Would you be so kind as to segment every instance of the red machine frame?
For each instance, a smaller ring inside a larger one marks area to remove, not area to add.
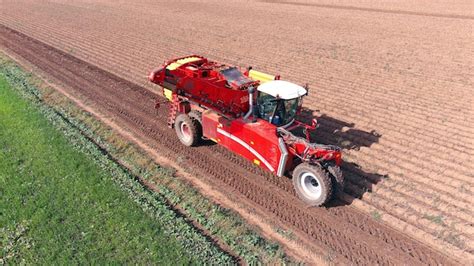
[[[292,171],[297,165],[304,163],[321,168],[336,183],[342,186],[343,180],[339,167],[342,161],[340,147],[310,143],[310,131],[316,129],[318,123],[314,118],[311,126],[296,120],[285,129],[260,118],[255,114],[254,109],[256,90],[262,81],[257,79],[252,79],[249,74],[250,69],[243,72],[238,68],[218,63],[197,55],[192,55],[167,61],[163,66],[150,73],[149,77],[150,81],[163,87],[163,92],[170,102],[170,110],[168,120],[169,127],[175,127],[176,119],[179,114],[188,114],[191,122],[181,123],[176,133],[185,134],[197,122],[202,129],[201,136],[211,140],[246,158],[255,164],[280,176]],[[298,128],[302,128],[306,138],[295,136],[291,131]],[[242,75],[234,80],[230,79],[237,69]],[[314,204],[306,200],[310,204],[319,205],[325,202]],[[158,99],[157,108],[161,104]]]

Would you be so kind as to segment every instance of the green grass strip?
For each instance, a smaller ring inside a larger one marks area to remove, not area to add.
[[[39,91],[27,81],[27,77],[19,68],[8,66],[2,61],[0,67],[0,245],[0,262],[54,264],[77,263],[115,263],[164,264],[228,264],[233,262],[231,257],[214,245],[174,211],[162,196],[143,187],[132,174],[115,162],[92,141],[81,134],[79,130],[51,108],[41,103]]]

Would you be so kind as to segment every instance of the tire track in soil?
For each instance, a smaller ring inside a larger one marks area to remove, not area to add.
[[[442,151],[441,154],[438,150],[437,153],[438,154],[439,154],[443,156],[446,155],[446,156],[450,156],[450,155],[446,153],[445,155]],[[469,181],[461,180],[464,182],[470,183],[469,182]],[[440,148],[441,146],[442,145],[438,145],[437,148]],[[454,179],[456,179],[456,177],[451,177]],[[436,149],[433,149],[433,153],[435,150]],[[459,168],[458,170],[460,170]],[[109,59],[110,61],[110,58]]]
[[[438,145],[434,148],[429,150],[437,154],[441,159],[441,156],[452,156],[446,152],[440,151],[436,151],[436,148],[438,148],[442,146],[442,144]],[[406,154],[409,152],[398,152],[394,154]],[[469,180],[460,180],[460,182],[465,182],[469,183],[471,181]],[[408,169],[403,169],[406,171],[412,171],[411,168],[406,168]],[[449,184],[445,184],[449,187],[453,187],[453,185]],[[453,179],[457,179],[456,177],[450,176]],[[437,182],[442,182],[445,180],[443,179]],[[461,170],[459,166],[458,166],[457,170]],[[110,62],[111,57],[107,58]],[[427,154],[431,154],[431,153],[432,152],[426,152]],[[451,192],[444,191],[442,192],[449,193]],[[416,157],[416,155],[411,155],[414,157]],[[423,158],[419,158],[417,159],[421,159]],[[407,160],[404,161],[408,162]],[[389,148],[391,147],[386,147]],[[382,145],[381,143],[380,145]],[[429,182],[428,183],[429,185]],[[456,192],[457,194],[457,191]]]
[[[436,13],[422,12],[403,10],[394,10],[375,8],[359,7],[353,6],[335,5],[329,4],[311,3],[303,2],[283,1],[279,1],[261,0],[260,2],[275,4],[275,3],[280,4],[300,6],[305,6],[334,9],[343,10],[353,10],[371,12],[391,14],[402,15],[407,15],[420,16],[444,18],[474,20],[474,16],[455,14],[446,14]]]
[[[297,232],[304,234],[316,243],[336,252],[346,259],[359,264],[429,263],[453,264],[454,261],[424,245],[377,222],[348,206],[329,208],[307,208],[295,197],[290,181],[284,178],[277,178],[254,167],[246,161],[216,145],[193,148],[182,148],[173,131],[167,128],[165,123],[167,111],[161,108],[158,115],[153,108],[156,95],[148,90],[120,78],[74,57],[13,30],[0,26],[0,32],[3,45],[25,59],[87,98],[91,102],[104,108],[138,135],[146,139],[160,140],[153,143],[167,156],[171,158],[184,157],[197,174],[226,184],[223,190],[237,191],[267,213],[288,225]],[[336,200],[334,204],[344,204]]]
[[[106,49],[102,51],[107,51],[109,46],[113,44],[115,42],[108,40],[103,40],[97,39],[94,43],[94,44],[95,45],[91,46],[87,41],[82,43],[90,46],[88,47],[98,47],[100,46],[104,49]],[[124,39],[120,41],[122,42],[120,43],[129,43],[131,44],[126,46],[130,48],[133,47],[135,48],[137,43],[143,43],[143,40],[133,39],[132,40],[128,39]],[[58,32],[56,28],[48,27],[40,26],[42,27],[35,27],[34,31],[38,32],[38,33],[44,30],[45,30],[50,33],[54,31],[57,35],[61,32]],[[105,58],[110,61],[110,57],[106,57],[104,56],[104,52],[100,53],[98,53],[97,56]],[[133,66],[142,65],[143,67],[143,62],[141,61],[134,61]],[[447,128],[447,130],[456,128],[459,125],[456,123],[452,123],[451,127]],[[119,56],[122,58],[128,58],[126,57],[130,55],[129,54],[124,52]],[[385,97],[392,92],[389,90],[383,92],[383,97]],[[140,52],[143,54],[150,54],[148,53],[152,51],[149,51],[146,53],[143,48]],[[81,47],[80,42],[76,43],[75,41],[74,45],[80,45],[77,47]],[[435,112],[433,117],[434,117],[439,113],[442,111],[440,110],[439,111],[439,112]],[[149,46],[149,47],[153,47],[154,45],[150,43],[144,42],[150,45]],[[374,95],[378,92],[376,91],[372,92],[371,91],[371,95]],[[457,115],[457,111],[453,110],[453,115]],[[312,73],[307,72],[303,72],[309,75]],[[48,36],[48,38],[55,38],[52,36]],[[67,43],[64,38],[62,41],[63,42]],[[442,117],[443,117],[447,116],[444,113]],[[462,130],[466,128],[461,128],[458,130]],[[64,32],[62,36],[66,36]],[[101,42],[105,42],[102,46]],[[459,133],[459,131],[455,131],[453,132]],[[360,90],[358,90],[357,93],[360,93]],[[413,106],[418,108],[418,105]],[[101,36],[94,36],[98,38]],[[380,108],[385,109],[383,106]],[[378,75],[382,75],[379,72]],[[424,104],[429,104],[429,102],[428,102]],[[421,116],[424,113],[420,113]],[[128,57],[129,59],[133,59],[129,57]],[[132,58],[135,60],[137,58]],[[88,50],[90,49],[86,49],[84,50]],[[373,103],[371,104],[375,104],[377,103]],[[135,44],[132,46],[130,45]],[[119,63],[117,66],[120,65]],[[71,45],[71,43],[68,44]]]
[[[100,51],[99,53],[103,54],[107,54],[107,50],[104,50],[99,47],[104,47],[95,42],[98,46],[94,45],[89,45],[82,48],[78,48],[83,46],[74,46],[78,43],[87,44],[88,40],[87,38],[81,38],[82,34],[71,35],[79,37],[71,42],[71,38],[74,39],[69,33],[68,37],[65,35],[57,35],[60,37],[55,39],[57,41],[49,41],[54,38],[56,34],[50,35],[46,34],[39,34],[46,32],[54,32],[54,27],[43,28],[44,23],[37,24],[35,25],[39,25],[32,30],[28,30],[23,27],[20,27],[20,25],[14,24],[15,28],[33,36],[38,39],[55,47],[61,47],[62,50],[68,52],[67,48],[71,47],[71,43],[75,51],[80,52],[77,57],[81,58],[94,64],[115,74],[120,73],[119,75],[123,78],[127,79],[132,82],[139,84],[147,88],[151,87],[144,83],[143,79],[136,78],[142,75],[143,69],[147,69],[150,67],[142,67],[144,62],[151,62],[141,56],[135,56],[133,61],[128,62],[125,56],[119,61],[119,66],[115,65],[117,64],[116,60],[109,62],[110,58],[121,58],[121,56],[129,54],[136,54],[136,47],[140,47],[143,48],[144,54],[151,54],[149,53],[157,54],[161,54],[160,50],[152,51],[146,47],[153,47],[161,45],[156,45],[157,40],[155,38],[154,43],[147,42],[149,39],[141,40],[140,37],[128,35],[126,39],[116,39],[116,42],[120,42],[122,49],[115,49],[113,53],[108,52],[108,56],[98,56],[95,52]],[[362,165],[369,165],[374,166],[383,165],[383,168],[378,169],[383,172],[389,171],[392,169],[391,166],[387,166],[387,157],[396,156],[401,153],[393,152],[389,153],[385,148],[391,149],[389,148],[393,145],[384,146],[386,145],[376,145],[370,149],[371,154],[370,155],[365,151],[358,153],[356,157],[358,163],[361,162],[365,162],[367,163]],[[464,158],[468,158],[469,152],[465,150],[468,148],[463,146],[462,150],[458,150],[459,146],[456,144],[456,148],[450,147],[454,144],[452,143],[448,146],[443,146],[445,140],[447,144],[448,142],[454,138],[451,137],[447,139],[443,139],[443,142],[439,143],[433,147],[426,147],[426,151],[430,152],[425,154],[430,156],[431,152],[440,153],[443,158],[440,157],[436,160],[431,161],[421,162],[421,165],[424,170],[432,170],[434,166],[426,166],[428,162],[430,163],[443,164],[448,164],[444,157],[448,157],[452,155],[448,154],[450,151],[466,153],[467,154],[463,154]],[[443,194],[441,190],[441,196],[447,200],[446,202],[450,202],[456,205],[461,203],[462,205],[467,204],[464,199],[468,201],[472,201],[469,196],[473,194],[472,193],[468,195],[456,195],[457,201],[449,201],[453,197],[452,194],[453,190],[451,190],[452,186],[459,183],[459,181],[451,180],[457,182],[448,182],[449,186],[445,186],[450,189],[451,193],[444,193]],[[451,177],[447,179],[453,179],[452,175],[457,172],[458,177],[462,177],[463,181],[467,179],[466,183],[471,181],[466,174],[465,170],[460,171],[464,166],[464,168],[468,166],[468,164],[466,164],[460,168],[459,165],[454,170],[449,170],[449,173],[446,173],[443,177],[439,177],[440,180],[436,182],[444,182],[441,180],[446,180],[443,178],[447,176]],[[413,186],[410,185],[411,187],[423,187],[423,184],[429,184],[433,183],[430,180],[436,180],[436,178],[431,178],[434,175],[425,173],[422,177],[423,177],[422,182],[415,182]],[[109,39],[114,39],[113,36],[107,36],[107,38],[99,38],[100,37],[104,37],[96,32],[92,35],[87,35],[91,33],[90,31],[87,31],[85,36],[89,37],[89,42],[93,35],[93,39],[97,38],[104,40],[108,40],[109,45],[115,43]],[[407,166],[408,161],[403,160],[399,164],[397,160],[397,166],[396,171],[407,171],[407,169],[411,169],[412,165],[411,166]],[[410,195],[415,198],[420,199],[427,195],[425,190],[419,190],[417,191],[410,191]],[[399,145],[395,145],[396,148],[400,145],[403,145],[403,143],[398,143],[398,138],[393,139],[393,138],[390,139],[386,138],[390,135],[386,134],[388,135],[384,135],[384,141],[378,144],[385,144],[388,142],[395,142]],[[173,51],[183,51],[183,40],[178,38],[174,39],[181,48],[177,49],[173,49]],[[420,177],[420,168],[416,172],[411,172],[410,179],[416,179]],[[396,181],[401,181],[402,176],[398,176],[395,172],[395,175],[390,175],[391,180]],[[377,75],[381,75],[378,78],[378,82],[371,82],[369,86],[376,86],[373,84],[379,84],[381,78],[385,77],[380,73],[376,72]],[[362,114],[359,114],[357,111],[354,115],[350,114],[350,118],[349,120],[353,119],[356,121],[361,118],[356,118]],[[331,85],[335,85],[341,87],[340,81],[343,85],[345,83],[341,80],[338,80],[335,82],[331,82]],[[431,133],[426,135],[429,136],[428,140],[419,140],[424,141],[436,142],[436,137],[433,141],[431,138],[434,138]],[[137,58],[142,57],[142,60],[139,60],[140,64],[138,64],[142,70],[136,70]],[[89,52],[94,52],[88,56],[83,56],[83,49],[85,49]],[[353,180],[357,182],[359,177],[363,176],[359,173],[358,175],[353,175]],[[329,110],[331,109],[323,102],[321,106],[326,106],[320,109]],[[132,65],[133,69],[128,71],[124,70],[124,67],[128,67],[128,66]],[[27,19],[19,24],[31,24],[28,19]],[[409,130],[407,134],[404,131],[404,138],[402,139],[407,139],[408,134],[409,133],[413,132]],[[228,57],[232,57],[232,55],[226,55],[224,61],[230,62]],[[360,190],[359,188],[359,192],[350,191],[350,194],[354,195],[354,194],[358,195],[357,193],[361,194]],[[445,129],[446,132],[453,127],[449,124]],[[69,39],[69,45],[61,45],[67,40],[65,39]],[[188,41],[184,41],[184,44],[193,45],[193,43]],[[65,10],[55,10],[57,11],[52,13],[61,13]],[[390,120],[389,118],[384,116],[384,119],[380,118],[380,120]],[[444,149],[438,150],[439,147],[446,147],[450,149]],[[159,38],[167,39],[170,36],[163,36]],[[357,122],[358,126],[365,125],[365,123],[361,123]],[[402,128],[406,129],[407,128],[406,124],[402,124]],[[389,108],[391,112],[397,112],[393,108]],[[419,120],[418,122],[418,127],[423,127]],[[426,210],[422,210],[420,217],[426,212]],[[432,128],[434,132],[442,132],[434,129],[434,125]],[[461,141],[462,139],[455,137],[456,141]],[[213,57],[216,56],[213,52],[209,52]],[[373,158],[377,160],[377,163],[372,162]],[[387,93],[391,91],[383,90],[383,93]],[[422,132],[421,136],[425,136],[426,132]],[[62,30],[61,33],[65,33],[69,31]],[[408,198],[408,202],[410,202],[409,206],[413,204]],[[456,90],[461,88],[457,88],[454,92],[461,93]],[[129,51],[129,53],[125,53],[121,51]],[[402,162],[403,167],[398,166]],[[403,119],[400,122],[404,123],[405,119]],[[372,160],[367,160],[367,158],[371,158],[372,156]],[[318,135],[322,133],[322,131],[319,131]],[[361,156],[357,156],[363,153],[365,154]],[[385,129],[385,127],[381,127],[380,129]],[[358,186],[364,188],[359,184],[358,182]],[[135,44],[130,46],[129,43]],[[143,33],[139,36],[143,37]],[[465,124],[469,124],[466,120]],[[368,176],[364,176],[364,178],[368,178]],[[441,167],[436,167],[437,170]],[[380,186],[375,187],[380,189]],[[438,194],[435,191],[434,195]],[[459,201],[463,199],[462,203]],[[418,206],[411,206],[416,208]],[[108,48],[108,45],[104,46]],[[293,72],[293,78],[295,78]],[[337,113],[335,110],[333,113]],[[463,138],[467,138],[464,135]],[[364,195],[370,195],[368,193]],[[106,41],[104,44],[108,43]],[[133,49],[130,47],[135,47]],[[162,61],[161,59],[157,61]],[[330,99],[325,99],[328,101]],[[378,151],[374,153],[377,149]],[[372,103],[376,104],[377,102]],[[414,142],[412,143],[409,144],[414,144]],[[140,40],[140,42],[136,42]],[[15,19],[12,20],[16,21]],[[415,138],[418,139],[419,137]],[[331,132],[328,133],[331,134]],[[431,179],[425,179],[429,178]]]
[[[449,156],[447,153],[445,155],[443,152],[439,153],[438,151],[438,154]],[[442,143],[441,145],[438,145],[437,148],[441,147]],[[468,182],[470,181],[465,181],[463,180],[462,181],[470,183]],[[455,177],[451,177],[455,179],[457,178]],[[428,150],[431,151],[431,150],[432,149]],[[459,168],[458,170],[460,170]],[[434,152],[434,149],[433,150]]]

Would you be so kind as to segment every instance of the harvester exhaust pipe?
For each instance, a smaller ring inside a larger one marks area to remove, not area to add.
[[[245,114],[244,119],[248,119],[249,116],[252,115],[254,116],[254,121],[255,119],[254,110],[254,94],[255,90],[253,86],[248,89],[249,95],[249,109],[247,113]]]

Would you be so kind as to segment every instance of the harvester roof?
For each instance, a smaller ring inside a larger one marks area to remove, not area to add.
[[[279,80],[272,80],[274,81],[269,81],[262,84],[258,86],[258,91],[263,92],[272,96],[286,100],[289,99],[293,99],[302,96],[306,95],[307,90],[301,86],[287,81]]]

